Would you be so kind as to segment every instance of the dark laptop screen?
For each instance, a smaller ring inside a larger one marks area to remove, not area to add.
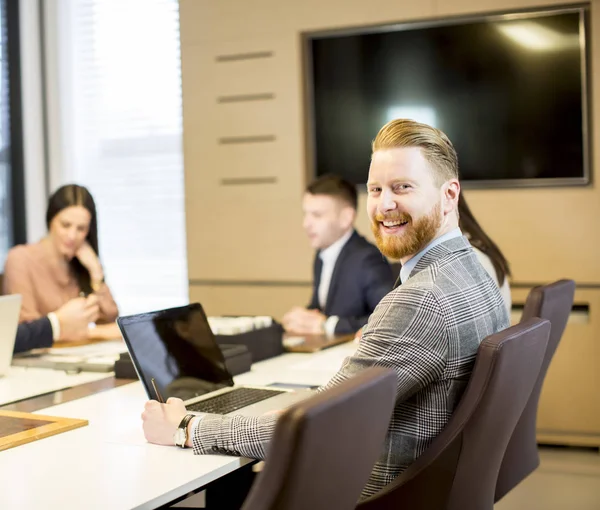
[[[200,304],[196,303],[187,306],[143,314],[121,317],[117,321],[128,347],[129,352],[149,396],[156,398],[150,379],[154,378],[163,398],[176,397],[186,400],[233,384],[232,376],[225,367],[223,355],[215,340],[204,312]]]

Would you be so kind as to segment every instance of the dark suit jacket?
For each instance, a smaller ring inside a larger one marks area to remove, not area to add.
[[[309,308],[319,310],[327,316],[338,316],[339,320],[335,329],[335,334],[345,334],[354,333],[367,323],[368,318],[379,302],[392,288],[394,281],[390,265],[377,248],[355,231],[340,253],[335,265],[330,284],[325,307],[323,311],[318,302],[318,292],[322,266],[322,262],[317,252],[314,263],[314,270],[313,293]]]
[[[19,324],[13,353],[17,353],[37,348],[42,348],[51,347],[53,343],[53,336],[52,327],[50,321],[47,317],[43,317],[36,320]]]

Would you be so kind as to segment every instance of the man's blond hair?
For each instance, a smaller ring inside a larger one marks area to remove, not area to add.
[[[409,147],[419,147],[425,158],[431,165],[436,183],[440,185],[451,179],[458,179],[458,158],[455,150],[451,142],[445,133],[431,126],[407,119],[395,119],[383,126],[372,143],[372,152],[389,149]]]

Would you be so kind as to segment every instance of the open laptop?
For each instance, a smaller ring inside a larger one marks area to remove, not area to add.
[[[6,375],[11,365],[19,318],[21,305],[21,295],[16,294],[14,295],[0,296],[0,376]]]
[[[152,383],[152,378],[165,402],[170,397],[181,397],[189,411],[250,416],[256,416],[272,410],[282,409],[310,395],[310,391],[297,391],[259,387],[234,386],[233,379],[226,367],[223,355],[211,330],[202,306],[197,302],[186,306],[141,314],[119,317],[117,322],[138,375],[150,399],[159,399]]]

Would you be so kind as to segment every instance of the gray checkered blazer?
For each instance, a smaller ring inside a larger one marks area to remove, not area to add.
[[[363,498],[372,495],[391,482],[419,456],[447,423],[467,384],[479,344],[485,337],[509,326],[509,318],[497,286],[479,262],[467,239],[460,237],[443,242],[429,250],[419,261],[407,281],[384,297],[370,317],[355,355],[347,358],[339,371],[321,391],[346,379],[371,366],[384,366],[396,370],[398,381],[396,405],[382,452],[362,493]],[[275,426],[276,416],[250,417],[206,415],[201,421],[193,438],[194,453],[227,453],[262,459]]]

